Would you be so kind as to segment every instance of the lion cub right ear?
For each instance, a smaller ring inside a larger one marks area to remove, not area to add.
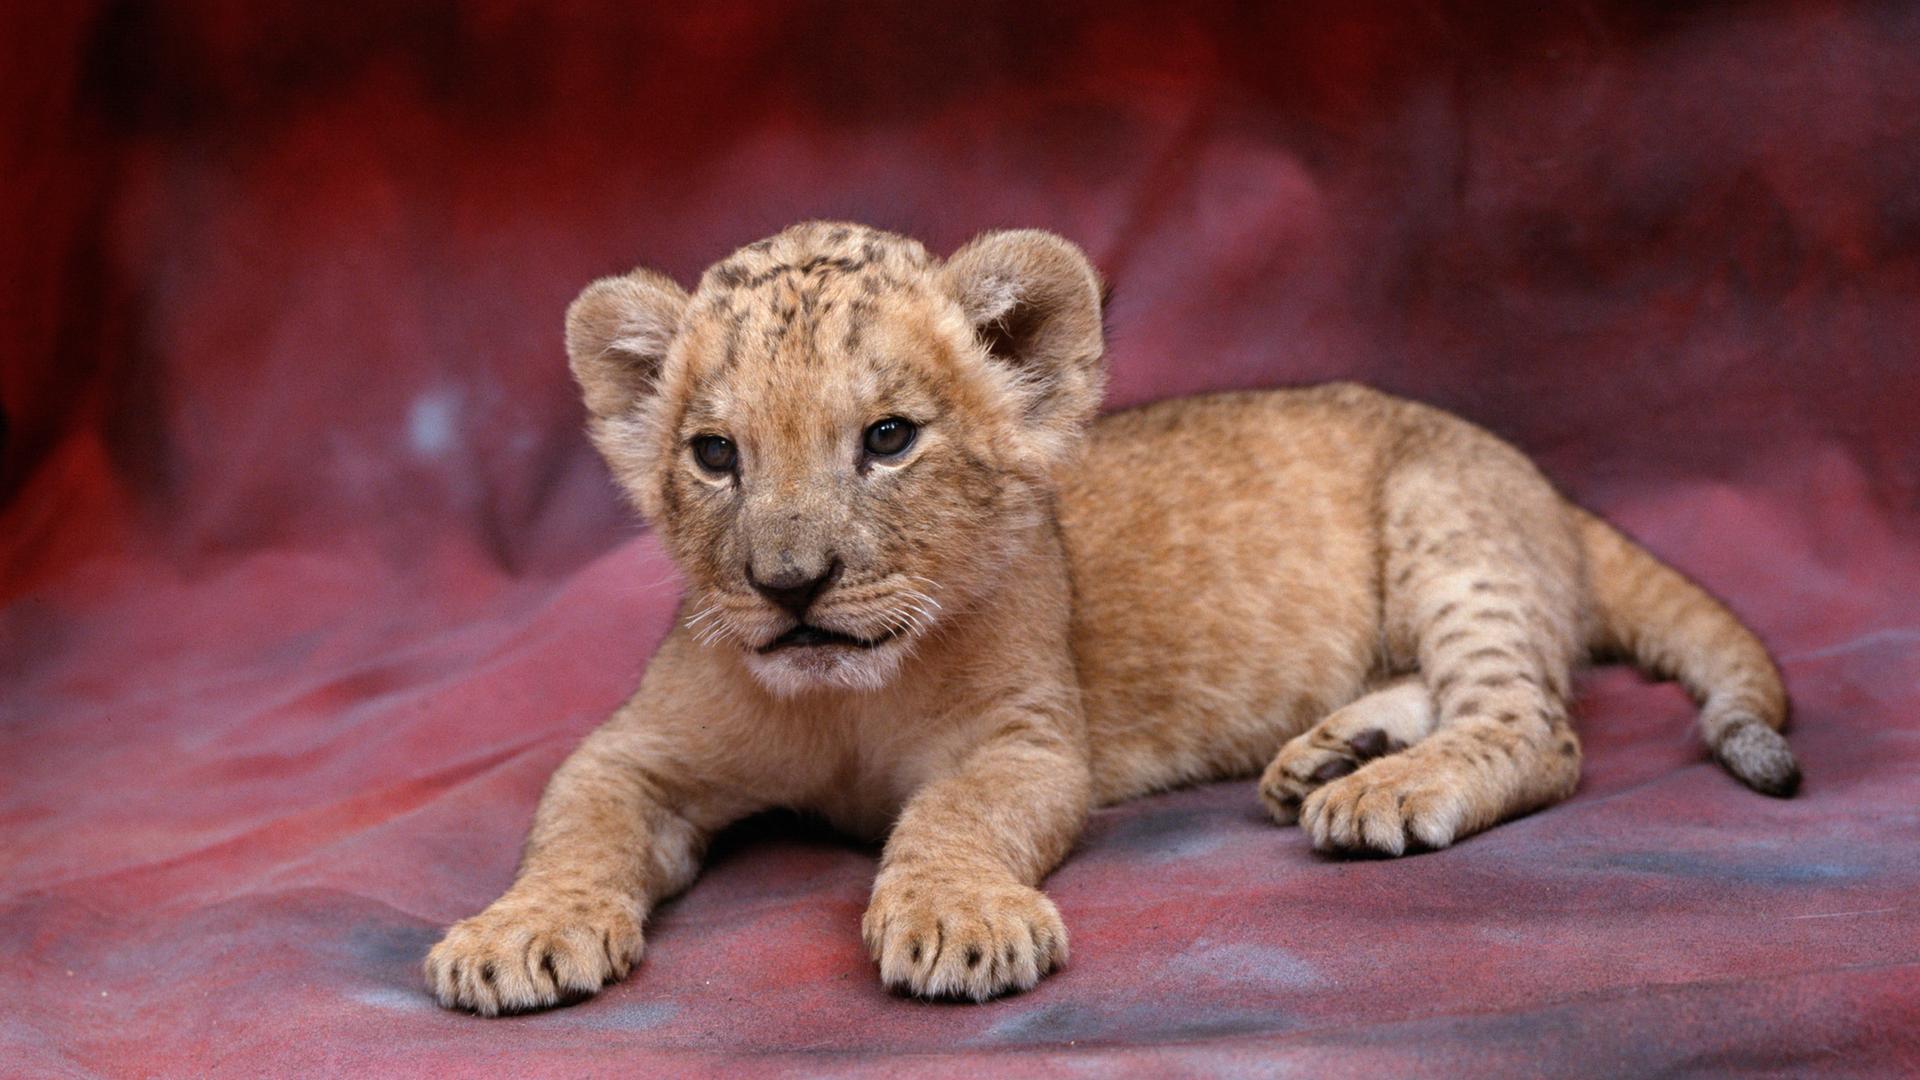
[[[565,334],[571,372],[581,387],[588,411],[598,419],[618,415],[655,390],[667,352],[678,332],[689,296],[673,280],[651,270],[637,269],[623,276],[602,278],[588,285],[567,309]]]

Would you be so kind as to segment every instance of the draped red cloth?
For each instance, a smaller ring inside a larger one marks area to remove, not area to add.
[[[1573,5],[1126,4],[700,5],[674,15],[630,4],[228,4],[13,4],[0,17],[0,408],[0,974],[0,1062],[22,1075],[766,1073],[1311,1071],[1316,1074],[1920,1071],[1920,149],[1920,8],[1901,4]],[[782,818],[734,831],[689,894],[657,913],[638,974],[585,1005],[489,1022],[432,1006],[416,972],[437,931],[505,886],[540,784],[573,742],[621,700],[671,617],[675,580],[656,543],[631,524],[587,444],[560,350],[560,312],[584,281],[643,261],[686,280],[730,249],[804,217],[846,217],[914,233],[942,252],[988,226],[1044,226],[1079,241],[1111,280],[1112,404],[1225,388],[1354,377],[1460,411],[1527,448],[1563,486],[1726,597],[1778,651],[1791,687],[1806,790],[1790,802],[1750,794],[1704,759],[1682,694],[1611,670],[1584,683],[1585,779],[1572,801],[1428,856],[1335,862],[1263,819],[1249,782],[1212,785],[1103,810],[1049,887],[1074,935],[1071,966],[1030,993],[979,1007],[923,1004],[883,993],[856,936],[874,853]]]

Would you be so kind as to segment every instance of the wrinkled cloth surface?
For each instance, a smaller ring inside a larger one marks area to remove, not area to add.
[[[1665,1071],[1896,1074],[1920,1068],[1920,102],[1920,8],[1900,4],[1580,5],[978,5],[547,5],[15,4],[1,16],[0,601],[0,1072],[32,1076],[1094,1073],[1646,1075]],[[499,1021],[439,1010],[423,993],[417,965],[441,929],[505,887],[541,784],[570,746],[620,702],[673,617],[675,574],[589,451],[559,342],[560,312],[586,280],[645,261],[686,281],[731,249],[805,217],[851,218],[912,233],[942,253],[989,226],[1043,226],[1080,242],[1109,279],[1113,406],[1215,389],[1355,378],[1452,408],[1516,441],[1562,485],[1726,598],[1778,651],[1791,689],[1805,793],[1787,802],[1748,793],[1704,758],[1679,690],[1604,669],[1582,683],[1586,775],[1572,800],[1435,853],[1394,861],[1333,861],[1264,819],[1249,781],[1207,785],[1101,810],[1048,888],[1072,931],[1071,964],[1032,992],[980,1006],[916,1003],[882,991],[856,934],[876,854],[795,819],[762,819],[723,836],[702,879],[652,919],[639,972],[581,1006]]]

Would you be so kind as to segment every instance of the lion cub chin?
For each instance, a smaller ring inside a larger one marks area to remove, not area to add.
[[[1626,654],[1679,678],[1705,702],[1700,731],[1724,766],[1759,791],[1790,794],[1799,775],[1780,732],[1786,699],[1766,650],[1725,608],[1601,521],[1566,503],[1522,455],[1480,428],[1433,409],[1352,386],[1218,396],[1150,406],[1093,422],[1103,386],[1100,280],[1075,246],[1041,231],[989,232],[940,261],[911,239],[851,224],[803,223],[708,268],[692,293],[645,269],[591,283],[567,312],[566,345],[597,449],[686,576],[685,602],[632,699],[567,758],[543,793],[515,882],[491,907],[451,928],[425,960],[427,982],[441,1003],[494,1016],[592,993],[639,961],[647,912],[691,881],[712,832],[761,808],[799,807],[886,842],[862,934],[885,984],[917,995],[979,999],[1027,988],[1067,959],[1067,929],[1038,883],[1064,857],[1092,806],[1184,782],[1265,771],[1258,793],[1278,821],[1299,822],[1317,849],[1392,854],[1438,847],[1569,794],[1580,764],[1567,706],[1572,671],[1594,650]]]

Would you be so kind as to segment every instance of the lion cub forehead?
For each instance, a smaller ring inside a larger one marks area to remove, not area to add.
[[[685,324],[685,372],[697,412],[766,397],[825,398],[852,402],[854,407],[899,398],[950,372],[953,353],[948,337],[964,330],[952,302],[940,294],[935,277],[939,266],[916,240],[855,224],[812,221],[743,248],[702,275]]]
[[[926,322],[940,312],[934,278],[938,266],[921,244],[909,238],[851,223],[809,222],[747,246],[707,270],[696,289],[683,327],[695,345],[693,367],[715,373],[730,372],[741,363],[759,367],[767,361],[811,361],[823,356],[851,356],[888,324]]]
[[[852,278],[864,291],[879,292],[912,284],[929,270],[933,261],[923,246],[911,238],[853,223],[807,221],[769,238],[745,246],[705,271],[696,291],[696,299],[718,299],[790,285],[804,288],[809,277],[818,288],[837,278]]]

